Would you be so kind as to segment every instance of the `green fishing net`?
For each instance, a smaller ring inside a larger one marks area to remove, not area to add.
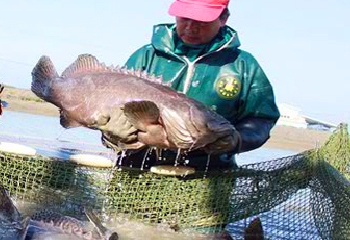
[[[295,155],[264,162],[244,165],[234,170],[221,170],[202,172],[180,177],[159,175],[146,170],[127,168],[110,169],[86,167],[62,159],[45,157],[40,155],[30,156],[0,153],[0,181],[17,201],[23,200],[29,204],[33,210],[51,209],[70,216],[83,217],[83,206],[90,206],[104,219],[113,219],[121,216],[148,224],[166,224],[175,229],[189,229],[206,232],[220,232],[226,227],[235,239],[241,239],[245,227],[257,216],[261,219],[266,239],[350,239],[350,170],[349,166],[350,154],[349,134],[346,125],[342,124],[334,132],[328,141],[319,149],[312,150]]]

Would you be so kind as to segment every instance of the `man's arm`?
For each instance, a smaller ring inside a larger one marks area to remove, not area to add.
[[[271,129],[274,125],[274,121],[267,119],[255,117],[252,117],[241,120],[235,127],[236,131],[233,131],[231,135],[219,139],[213,143],[209,144],[202,149],[209,154],[234,153],[240,153],[256,149],[263,145],[269,138],[269,133]]]
[[[275,99],[272,87],[267,77],[258,63],[251,54],[244,52],[243,59],[244,66],[246,78],[245,83],[250,89],[242,96],[238,115],[231,121],[236,130],[232,134],[209,145],[204,148],[206,152],[215,154],[227,152],[236,153],[240,153],[256,149],[263,145],[270,138],[270,131],[279,118],[280,115],[278,109]]]
[[[243,119],[238,123],[236,124],[235,129],[239,132],[241,139],[241,146],[237,149],[235,153],[240,153],[253,150],[261,146],[269,139],[270,135],[270,130],[275,124],[273,120],[255,117]]]
[[[241,137],[241,147],[235,152],[238,153],[253,150],[263,145],[270,137],[270,131],[280,117],[280,114],[275,100],[275,96],[270,82],[259,64],[254,57],[250,54],[245,53],[244,56],[246,66],[245,66],[247,78],[246,80],[249,84],[249,90],[246,95],[242,100],[242,104],[240,109],[240,113],[233,123],[236,129],[239,133]]]

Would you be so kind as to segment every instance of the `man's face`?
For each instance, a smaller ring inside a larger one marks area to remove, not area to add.
[[[219,18],[211,22],[204,22],[193,20],[188,18],[176,17],[176,28],[178,36],[187,44],[195,45],[198,44],[204,44],[208,43],[216,36],[219,31],[220,27],[225,26],[227,19],[223,20]]]

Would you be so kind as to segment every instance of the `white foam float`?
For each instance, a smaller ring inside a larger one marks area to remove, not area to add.
[[[150,171],[153,173],[160,174],[158,175],[177,176],[183,176],[193,174],[195,173],[195,169],[191,167],[186,166],[182,166],[164,165],[160,165],[158,166],[154,166],[150,168]]]
[[[36,154],[36,150],[34,148],[20,144],[7,142],[0,142],[0,152],[14,153],[15,154],[28,155],[32,156]]]
[[[87,166],[94,167],[108,168],[113,166],[113,162],[109,159],[106,157],[98,155],[90,154],[76,154],[70,156],[69,160],[78,164],[81,165]]]

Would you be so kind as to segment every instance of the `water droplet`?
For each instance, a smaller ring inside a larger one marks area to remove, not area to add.
[[[193,81],[192,82],[192,87],[194,87],[194,88],[199,86],[200,85],[200,81],[199,80],[195,80]]]
[[[203,179],[205,179],[209,168],[210,160],[210,154],[208,154],[206,166],[204,173]]]

